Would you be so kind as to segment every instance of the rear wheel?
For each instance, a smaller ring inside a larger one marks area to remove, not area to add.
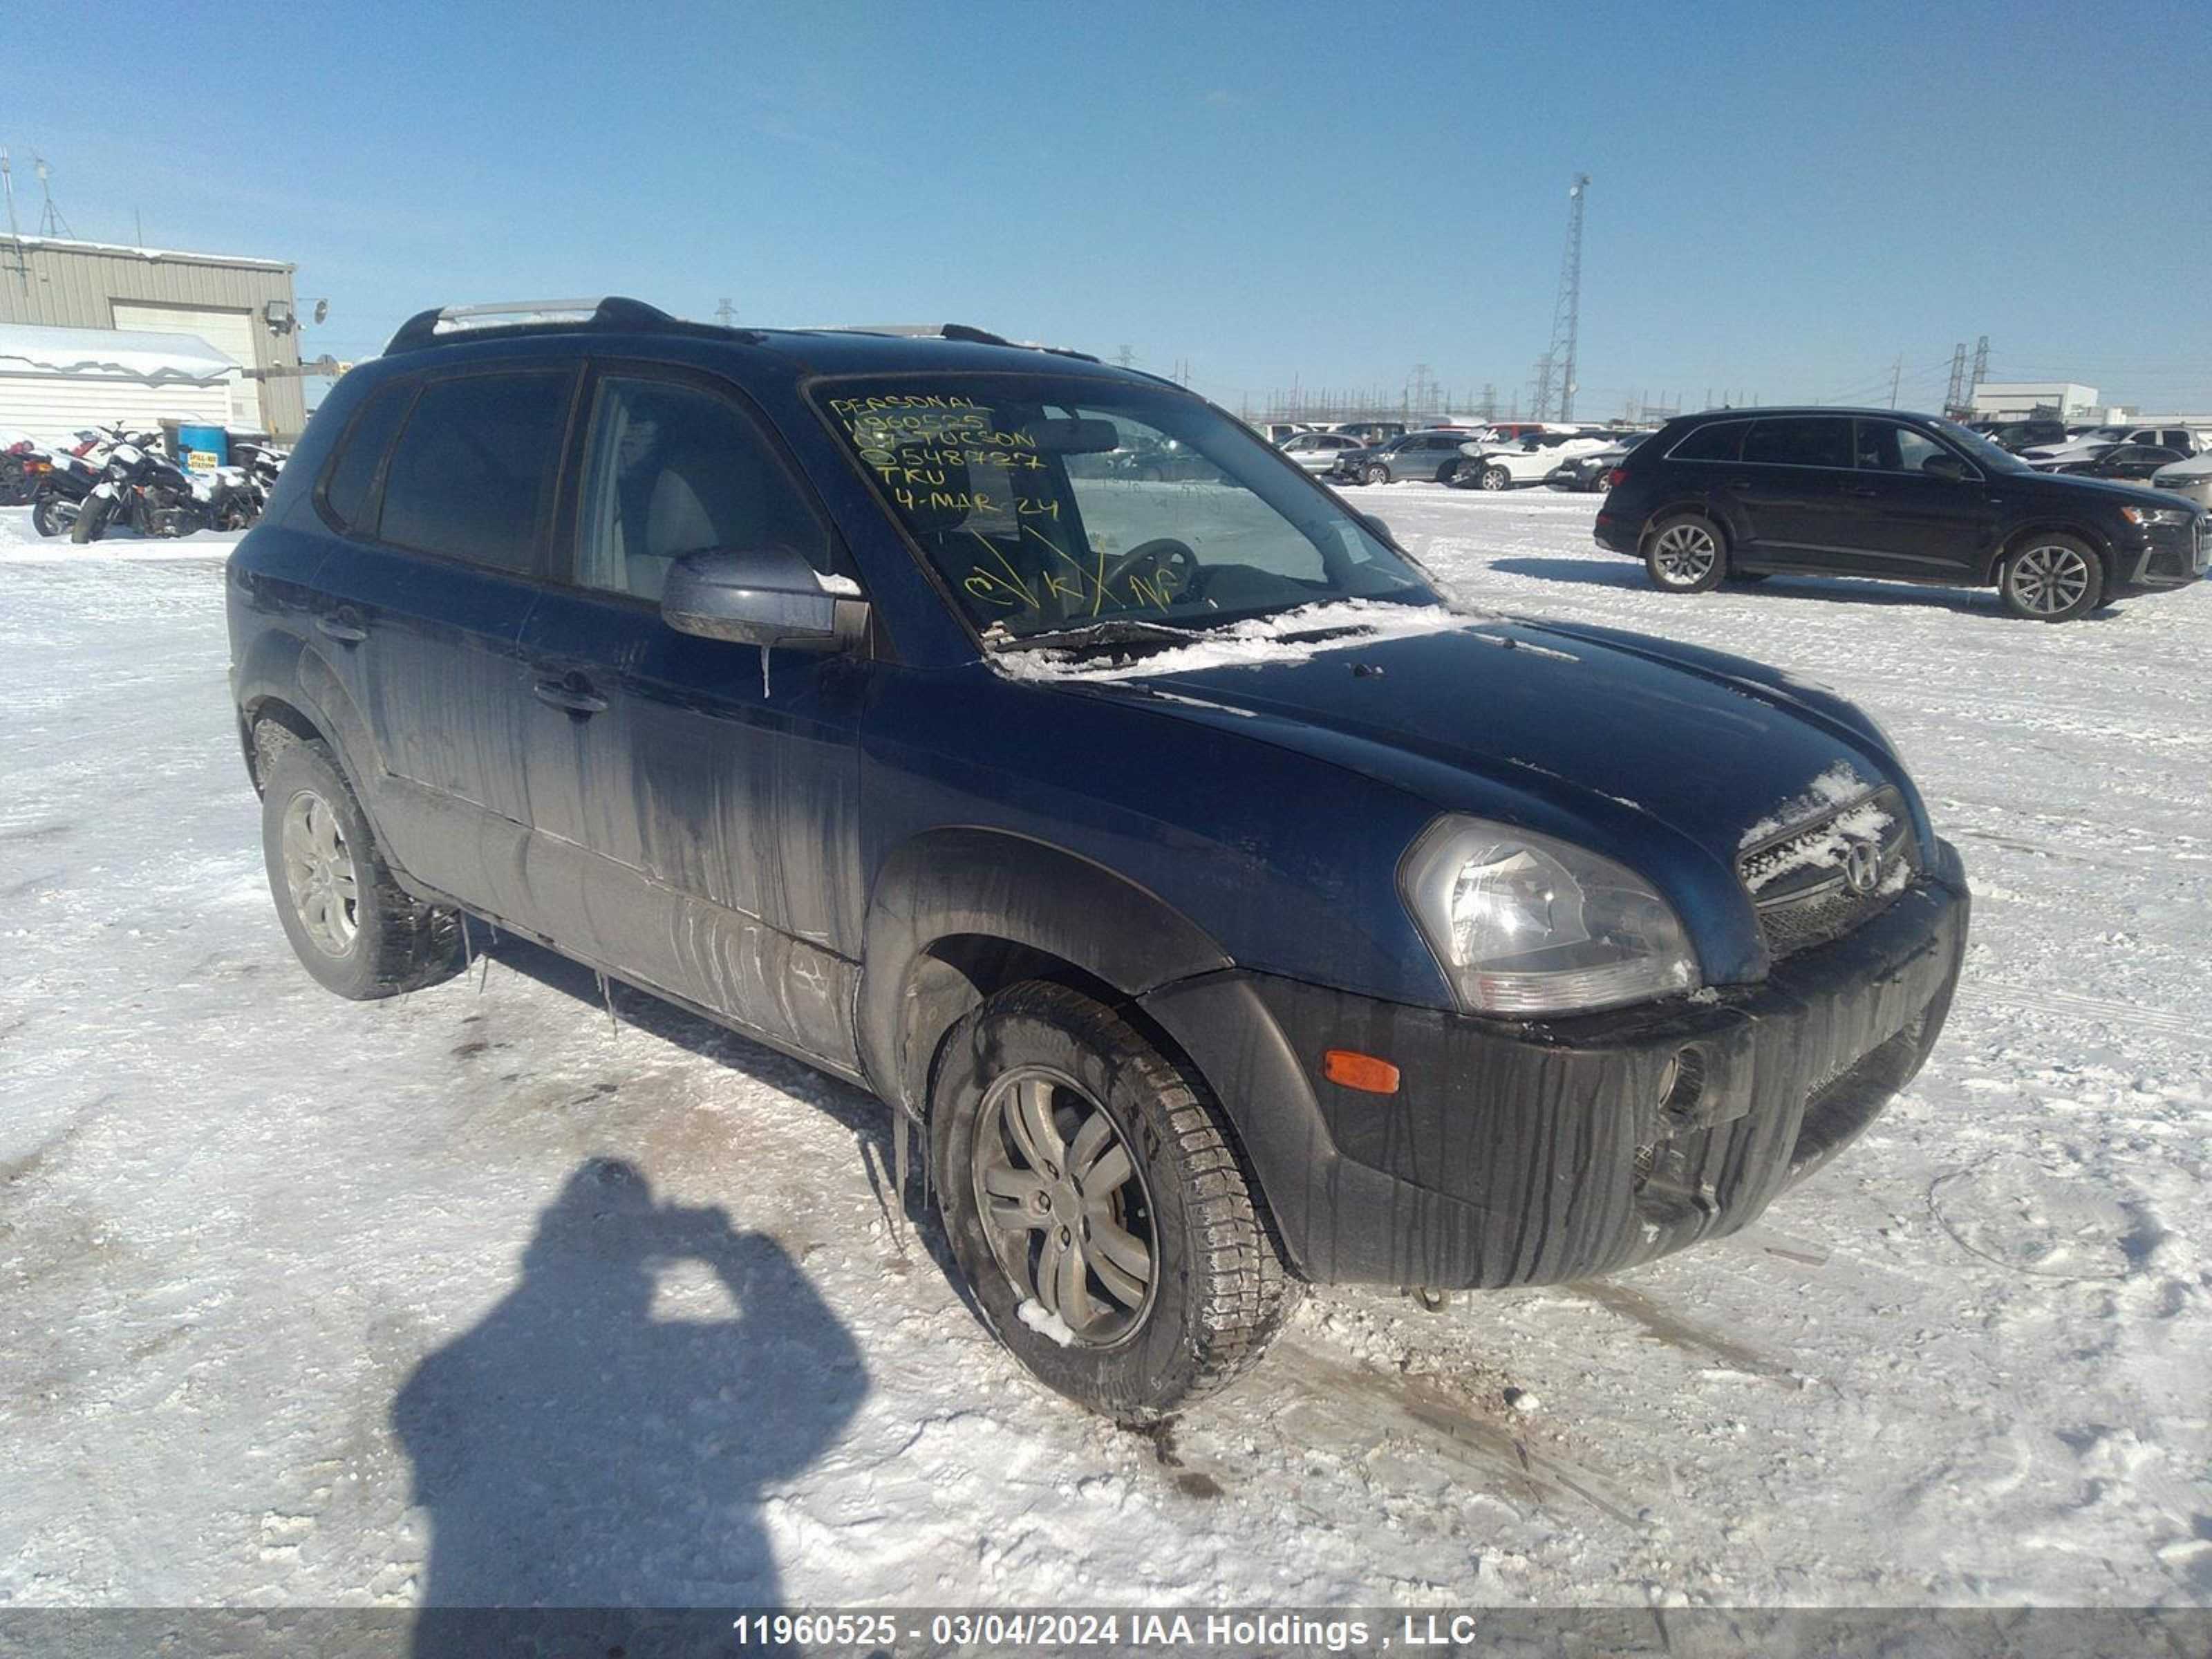
[[[352,791],[322,745],[265,727],[256,734],[268,752],[263,802],[264,861],[276,910],[290,944],[310,975],[329,990],[352,1000],[375,1000],[422,988],[448,977],[459,967],[458,918],[412,899],[395,883]]]
[[[33,503],[32,522],[34,532],[42,538],[53,538],[62,534],[70,528],[76,514],[76,506],[56,495],[46,494],[37,497]]]
[[[2104,566],[2094,550],[2077,538],[2058,533],[2029,537],[2005,557],[2000,568],[1998,586],[2005,607],[2016,617],[2054,623],[2074,619],[2094,609],[2103,601]]]
[[[1727,574],[1727,562],[1719,532],[1711,521],[1695,514],[1680,514],[1662,520],[1653,531],[1646,545],[1645,563],[1653,583],[1665,591],[1685,593],[1707,592],[1717,586]]]
[[[1040,1381],[1090,1409],[1128,1424],[1154,1423],[1231,1382],[1260,1357],[1294,1302],[1294,1287],[1269,1237],[1238,1160],[1199,1081],[1187,1075],[1112,1009],[1066,987],[1032,981],[1001,990],[965,1017],[947,1036],[931,1088],[932,1159],[951,1249],[987,1324]]]

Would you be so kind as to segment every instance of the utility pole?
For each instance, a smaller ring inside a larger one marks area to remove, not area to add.
[[[51,170],[47,163],[34,150],[33,158],[35,173],[40,185],[43,198],[40,234],[50,238],[67,238],[73,234],[52,198],[50,184]]]
[[[1893,410],[1897,405],[1902,365],[1902,354],[1900,353],[1893,363],[1889,406]]]

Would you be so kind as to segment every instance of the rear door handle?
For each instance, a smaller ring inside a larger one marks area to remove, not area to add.
[[[1843,487],[1843,493],[1852,496],[1866,498],[1875,498],[1880,493],[1875,488],[1847,484]]]
[[[1751,480],[1744,479],[1736,479],[1729,481],[1728,487],[1732,490],[1742,492],[1750,490],[1753,486]]]
[[[349,611],[342,611],[333,613],[319,615],[314,621],[317,629],[327,636],[349,645],[362,641],[368,636],[368,630]]]
[[[596,694],[581,677],[572,675],[562,679],[536,681],[533,687],[534,693],[542,701],[572,714],[588,716],[605,710],[608,706],[606,699]]]

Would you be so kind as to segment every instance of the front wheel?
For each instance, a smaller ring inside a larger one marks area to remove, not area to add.
[[[1202,1087],[1110,1008],[1065,987],[1032,981],[996,993],[948,1034],[931,1089],[931,1157],[951,1249],[988,1326],[1040,1381],[1085,1407],[1126,1424],[1153,1424],[1232,1382],[1261,1356],[1295,1301],[1295,1282],[1286,1274],[1234,1151]]]
[[[1386,465],[1379,463],[1370,463],[1364,467],[1360,474],[1361,482],[1369,485],[1379,485],[1389,482],[1390,475]]]
[[[1646,569],[1655,585],[1668,592],[1687,593],[1707,592],[1718,586],[1727,574],[1727,562],[1717,531],[1709,520],[1692,514],[1665,519],[1656,527],[1648,542],[1645,555]]]
[[[2076,538],[2057,533],[2030,537],[2006,557],[1999,568],[1999,593],[2008,611],[2020,618],[2054,623],[2074,619],[2096,608],[2103,601],[2104,568],[2095,551]]]
[[[101,538],[112,510],[111,504],[104,498],[95,495],[88,498],[80,507],[70,531],[72,543],[82,544],[96,542]]]
[[[1480,488],[1486,491],[1497,492],[1510,489],[1512,481],[1510,473],[1503,466],[1492,465],[1484,468],[1480,476]]]

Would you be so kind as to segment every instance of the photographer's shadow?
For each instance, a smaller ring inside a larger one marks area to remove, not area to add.
[[[414,1466],[416,1502],[428,1510],[433,1534],[422,1599],[425,1607],[775,1606],[780,1599],[774,1562],[757,1512],[763,1487],[798,1475],[837,1439],[868,1389],[854,1340],[778,1243],[761,1234],[738,1232],[722,1210],[661,1206],[634,1165],[596,1158],[580,1165],[540,1218],[519,1284],[475,1327],[424,1358],[395,1399],[392,1422]],[[693,1263],[719,1280],[738,1312],[713,1319],[655,1317],[657,1278],[678,1263]],[[417,1655],[467,1650],[468,1622],[425,1614],[416,1626]]]

